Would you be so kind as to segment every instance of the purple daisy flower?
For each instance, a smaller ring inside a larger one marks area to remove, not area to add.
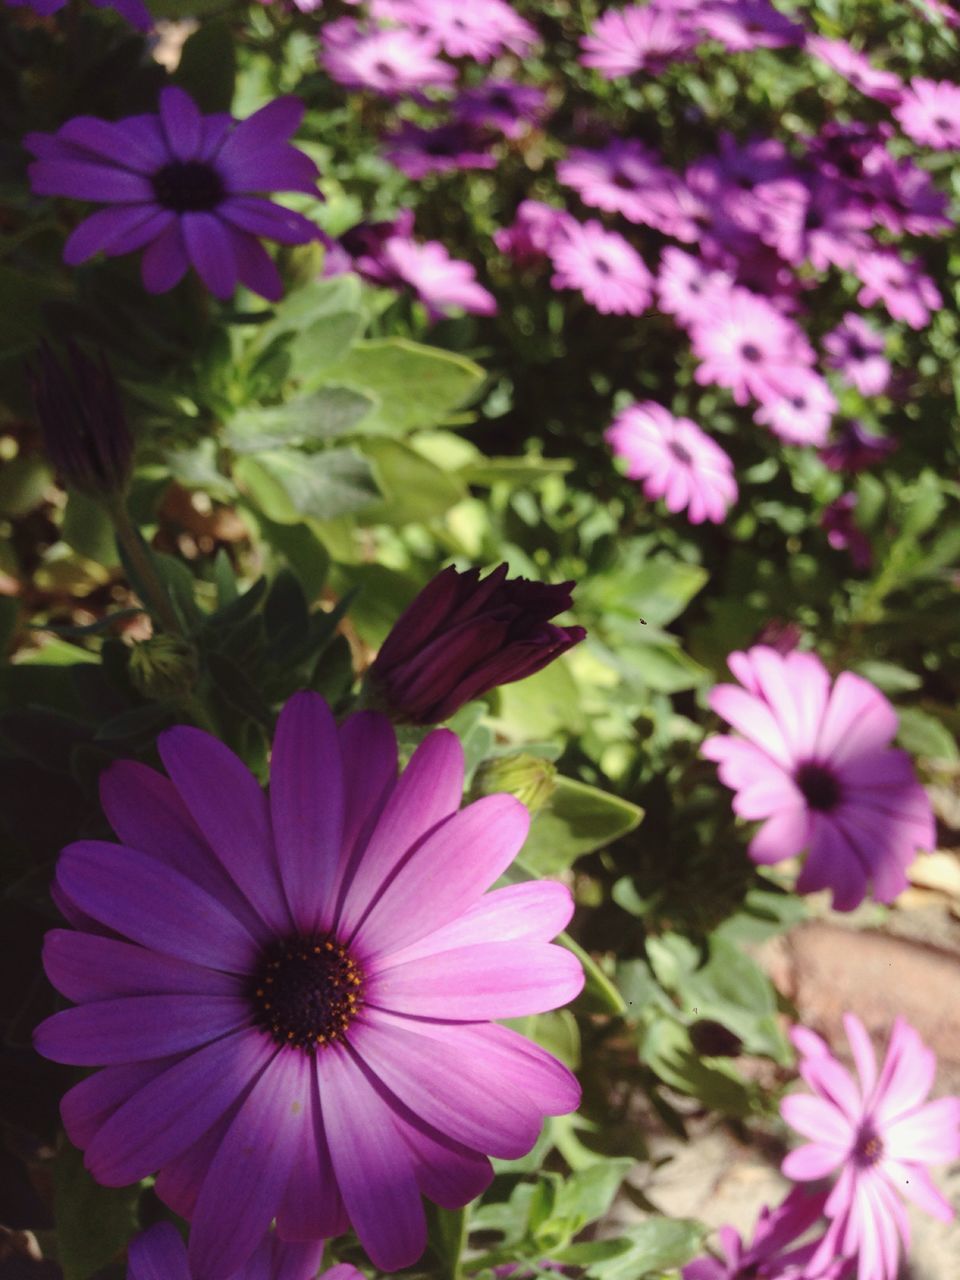
[[[862,203],[853,201],[843,185],[822,175],[801,179],[789,178],[766,184],[756,192],[762,215],[758,229],[758,236],[775,249],[784,260],[795,266],[809,261],[817,270],[826,270],[832,265],[848,270],[860,254],[868,251],[872,243],[867,233],[873,218]]]
[[[614,79],[643,71],[653,75],[659,74],[672,62],[684,57],[696,42],[689,29],[674,14],[652,5],[632,5],[621,10],[611,9],[598,18],[590,33],[581,39],[581,64],[594,68],[606,79]]]
[[[379,17],[387,17],[427,36],[450,56],[456,58],[468,58],[480,63],[488,63],[506,48],[521,58],[540,42],[537,31],[504,0],[471,0],[468,5],[461,0],[378,0],[373,12]]]
[[[726,272],[712,269],[700,259],[670,245],[662,251],[657,281],[657,291],[661,309],[675,318],[680,325],[686,327],[696,323],[708,298],[716,291],[727,291],[733,284],[733,277]]]
[[[90,0],[97,8],[112,8],[137,29],[143,32],[151,30],[154,24],[152,16],[141,0]],[[66,4],[68,0],[4,0],[9,7],[28,7],[38,16],[46,17],[60,11]]]
[[[691,524],[699,524],[706,520],[721,524],[738,493],[731,460],[725,452],[690,419],[675,416],[655,401],[631,404],[619,413],[604,435],[615,454],[626,461],[628,478],[642,481],[645,496],[650,499],[663,498],[667,509],[674,514],[685,509]]]
[[[894,319],[901,320],[914,329],[921,329],[930,321],[931,313],[942,306],[942,299],[935,283],[922,269],[918,259],[905,257],[893,250],[883,248],[860,256],[852,268],[863,285],[856,298],[864,308],[880,302]]]
[[[447,123],[431,127],[423,127],[404,120],[397,131],[384,135],[384,158],[412,179],[419,180],[431,173],[444,173],[474,169],[488,170],[496,167],[497,159],[489,152],[490,137],[462,122]]]
[[[570,228],[575,225],[575,219],[566,211],[536,200],[525,200],[518,206],[512,227],[495,230],[493,237],[498,249],[503,253],[511,257],[518,266],[524,266],[549,256],[554,248],[567,234]]]
[[[911,81],[900,102],[893,112],[903,130],[914,142],[940,150],[960,150],[960,85],[945,81],[935,81],[924,78],[916,78]]]
[[[866,96],[891,106],[900,102],[904,89],[903,81],[895,73],[877,68],[872,64],[867,56],[842,39],[832,39],[817,35],[808,35],[804,45],[807,51],[846,80],[855,89]]]
[[[76,227],[65,244],[64,260],[73,267],[102,252],[113,257],[145,248],[141,268],[144,287],[153,294],[171,290],[193,265],[208,289],[218,298],[230,299],[238,282],[269,300],[277,300],[284,292],[278,270],[256,237],[262,236],[287,244],[303,244],[317,238],[317,227],[305,217],[254,194],[278,189],[316,194],[317,169],[313,161],[286,141],[300,123],[305,107],[297,97],[277,98],[240,123],[225,113],[203,117],[186,91],[172,85],[161,91],[158,115],[132,116],[114,123],[83,115],[70,120],[54,134],[28,133],[23,143],[37,158],[28,169],[33,192],[107,203],[109,208],[91,214]]]
[[[245,765],[220,740],[183,725],[162,733],[157,746],[169,778],[139,763],[117,762],[100,775],[103,809],[123,844],[83,840],[64,849],[57,868],[55,898],[76,929],[49,932],[43,956],[50,981],[78,1006],[53,1015],[36,1029],[37,1050],[56,1061],[102,1069],[71,1089],[61,1103],[65,1127],[98,1182],[122,1187],[158,1170],[156,1193],[190,1222],[189,1266],[205,1280],[224,1280],[248,1262],[274,1219],[281,1241],[308,1242],[339,1234],[352,1224],[371,1259],[384,1271],[409,1266],[421,1255],[427,1239],[422,1194],[450,1209],[476,1198],[493,1177],[487,1155],[513,1159],[531,1150],[546,1114],[567,1113],[579,1103],[577,1080],[546,1052],[494,1020],[565,1005],[583,986],[579,962],[551,942],[573,910],[569,892],[557,882],[529,882],[485,893],[512,863],[530,827],[527,811],[509,795],[486,797],[460,811],[465,757],[456,736],[442,729],[426,737],[398,781],[396,743],[388,719],[371,711],[351,715],[339,728],[319,694],[295,694],[281,713],[273,746],[269,800]]]
[[[574,148],[557,166],[557,176],[560,183],[576,191],[585,204],[610,212],[620,213],[631,222],[658,226],[663,219],[665,201],[678,181],[675,175],[663,165],[653,150],[636,140],[614,139],[601,150]]]
[[[318,60],[332,79],[346,88],[372,91],[388,97],[416,94],[426,88],[443,88],[451,85],[456,79],[456,68],[438,58],[439,46],[436,41],[403,28],[365,30],[355,19],[342,18],[326,24],[322,30],[323,48]]]
[[[521,137],[527,126],[540,123],[546,115],[546,94],[540,88],[506,79],[491,79],[478,86],[463,89],[453,104],[453,110],[457,121],[472,128],[495,129],[508,138]]]
[[[847,420],[841,424],[836,439],[818,451],[821,459],[830,470],[854,474],[867,469],[885,460],[897,447],[897,442],[889,437],[880,436],[868,431],[858,420]]]
[[[770,374],[769,385],[761,405],[754,413],[754,421],[767,427],[780,438],[790,444],[823,444],[828,435],[833,415],[838,407],[836,399],[828,384],[817,372],[803,365],[796,365]]]
[[[353,271],[372,282],[392,286],[397,283],[394,273],[385,262],[383,252],[385,244],[393,238],[412,239],[414,216],[412,209],[402,210],[393,220],[375,222],[363,221],[350,228],[335,240],[329,237],[325,240],[327,251],[324,261],[324,276],[331,276]]]
[[[715,384],[729,388],[737,404],[745,405],[751,397],[764,403],[779,399],[782,379],[798,366],[813,365],[813,352],[797,325],[779,312],[769,301],[739,286],[729,290],[712,292],[697,322],[691,326],[691,347],[700,362],[694,377],[702,385]]]
[[[160,1222],[135,1237],[129,1245],[127,1280],[194,1280],[183,1238],[171,1222]],[[317,1275],[322,1258],[323,1242],[286,1243],[272,1233],[265,1236],[248,1261],[230,1280],[313,1280]],[[364,1280],[361,1272],[347,1264],[340,1264],[321,1273],[317,1280]]]
[[[847,552],[850,556],[854,569],[861,573],[870,569],[873,557],[869,539],[856,523],[854,514],[859,500],[854,492],[847,492],[826,506],[822,513],[820,523],[829,544],[834,550]]]
[[[621,235],[607,230],[597,221],[591,220],[583,224],[574,221],[566,229],[563,239],[556,242],[549,253],[555,271],[550,283],[556,289],[572,289],[580,291],[588,303],[604,314],[642,315],[650,305],[653,295],[653,278],[640,255]]]
[[[792,21],[764,0],[708,0],[701,7],[695,19],[697,28],[706,35],[722,44],[730,52],[747,52],[760,47],[771,48],[784,47],[801,43],[805,35],[803,27]]]
[[[491,315],[497,312],[496,299],[476,279],[474,267],[470,263],[452,258],[442,243],[434,241],[419,243],[400,236],[388,239],[384,244],[381,259],[385,275],[392,282],[409,286],[426,307],[432,321],[449,314],[450,309],[461,309],[472,314]]]
[[[891,366],[885,355],[886,345],[885,338],[857,313],[847,313],[835,328],[824,336],[823,347],[827,354],[827,364],[865,396],[880,395],[888,388],[891,376]]]

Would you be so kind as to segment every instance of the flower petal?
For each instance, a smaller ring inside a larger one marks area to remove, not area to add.
[[[43,949],[44,970],[54,987],[69,999],[79,1003],[90,1001],[149,994],[187,994],[242,995],[242,985],[236,977],[118,940],[70,930],[54,929],[46,934]]]
[[[128,1280],[191,1280],[187,1262],[186,1250],[182,1238],[174,1225],[168,1222],[160,1222],[133,1238],[128,1246]]]
[[[190,212],[181,216],[181,227],[186,250],[190,261],[211,293],[222,300],[229,300],[235,291],[237,280],[237,264],[229,231],[219,218],[208,212]]]
[[[180,161],[192,161],[198,157],[202,140],[202,116],[193,99],[185,90],[175,85],[168,85],[161,91],[159,99],[159,116],[166,140],[172,155]]]
[[[68,1091],[61,1100],[61,1114],[65,1130],[73,1145],[82,1150],[88,1146],[99,1129],[114,1112],[151,1081],[181,1059],[175,1057],[147,1062],[139,1062],[107,1067],[87,1077]]]
[[[149,245],[141,262],[141,273],[144,286],[149,293],[156,294],[166,292],[178,284],[188,270],[189,264],[179,218]]]
[[[109,255],[131,252],[140,248],[166,229],[175,218],[169,211],[158,210],[151,204],[136,204],[118,207],[111,207],[95,212],[78,224],[66,241],[63,253],[64,261],[71,266],[80,265],[101,251]]]
[[[311,1085],[308,1097],[311,1121],[302,1128],[298,1150],[294,1160],[295,1175],[290,1179],[277,1215],[277,1230],[285,1240],[306,1241],[337,1236],[349,1230],[349,1219],[334,1172],[322,1116],[322,1107],[317,1085],[315,1063],[311,1070]]]

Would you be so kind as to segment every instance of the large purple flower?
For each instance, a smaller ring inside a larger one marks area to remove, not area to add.
[[[185,1245],[179,1232],[170,1222],[160,1222],[135,1237],[129,1245],[127,1280],[193,1280],[196,1273],[191,1270]],[[315,1280],[323,1253],[323,1241],[314,1241],[288,1244],[280,1240],[274,1232],[264,1237],[243,1268],[230,1280]],[[363,1280],[362,1273],[350,1265],[340,1264],[321,1273],[318,1280]]]
[[[97,8],[112,8],[128,21],[131,25],[143,32],[149,31],[153,25],[153,19],[149,11],[141,0],[90,0]],[[9,7],[27,7],[41,17],[50,16],[64,8],[68,0],[4,0]]]
[[[267,299],[278,300],[283,288],[277,268],[256,237],[262,236],[287,244],[306,243],[317,236],[317,228],[307,219],[254,193],[277,190],[300,191],[316,196],[317,171],[313,161],[286,141],[301,121],[305,106],[293,96],[274,100],[239,124],[229,114],[202,115],[185,90],[170,85],[160,93],[159,114],[134,116],[115,122],[82,116],[70,120],[54,134],[29,133],[23,143],[37,157],[28,171],[34,193],[107,203],[108,208],[91,214],[76,227],[65,244],[64,260],[73,267],[101,252],[113,257],[143,249],[142,278],[149,293],[166,292],[178,283],[192,264],[211,293],[223,299],[231,298],[238,281]]]
[[[169,778],[132,761],[113,764],[102,777],[102,806],[123,844],[81,840],[62,852],[54,896],[77,930],[52,930],[43,953],[49,979],[78,1006],[56,1014],[36,1029],[36,1047],[54,1061],[102,1068],[69,1091],[61,1104],[65,1128],[99,1182],[120,1187],[159,1170],[156,1194],[191,1223],[190,1266],[203,1280],[225,1280],[246,1263],[274,1219],[281,1241],[311,1241],[338,1234],[352,1224],[375,1264],[388,1271],[414,1262],[426,1244],[423,1195],[450,1209],[477,1197],[492,1177],[487,1154],[513,1159],[531,1150],[545,1116],[575,1108],[579,1087],[565,1067],[514,1031],[490,1022],[563,1005],[581,989],[583,972],[571,953],[548,943],[570,918],[570,894],[556,882],[532,882],[484,893],[513,861],[528,832],[529,814],[512,796],[488,796],[460,812],[464,756],[456,736],[442,729],[426,737],[398,781],[396,741],[386,717],[362,711],[338,727],[321,696],[301,692],[281,712],[273,748],[269,800],[245,765],[221,741],[183,725],[161,735],[158,748]]]

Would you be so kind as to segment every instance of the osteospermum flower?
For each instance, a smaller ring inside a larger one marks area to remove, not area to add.
[[[885,355],[886,339],[862,317],[856,313],[847,313],[835,328],[824,336],[823,345],[827,355],[827,364],[865,396],[881,395],[887,388],[891,377],[891,366]]]
[[[776,435],[788,443],[820,445],[826,441],[834,413],[838,407],[836,399],[825,379],[814,370],[802,365],[797,365],[772,376],[763,401],[754,414],[755,421],[767,427]]]
[[[696,41],[688,29],[672,13],[659,10],[653,5],[632,5],[621,10],[611,9],[598,18],[590,33],[581,39],[581,64],[598,70],[605,79],[614,79],[644,71],[655,75],[672,62],[684,56]]]
[[[425,305],[431,318],[435,320],[447,314],[453,308],[480,315],[496,314],[497,306],[494,296],[476,280],[475,270],[470,263],[451,258],[443,243],[432,241],[418,243],[406,237],[391,237],[384,243],[380,260],[388,281],[408,285]]]
[[[587,301],[602,313],[641,315],[647,308],[653,296],[653,278],[637,251],[618,233],[606,230],[598,221],[592,220],[585,223],[573,222],[567,226],[563,238],[556,241],[549,251],[555,272],[550,282],[555,289],[578,289]]]
[[[480,85],[462,89],[453,105],[454,114],[459,122],[475,128],[495,129],[508,138],[519,137],[529,125],[541,122],[546,112],[546,93],[540,88],[505,79],[491,79]]]
[[[813,362],[813,352],[798,326],[778,311],[768,300],[737,285],[725,291],[713,290],[699,319],[691,325],[691,346],[700,363],[694,376],[701,385],[714,383],[729,388],[737,404],[745,405],[751,397],[764,402],[781,398],[778,388],[784,376],[798,366],[810,366]]]
[[[915,142],[941,150],[960,150],[960,85],[947,81],[935,81],[924,78],[914,78],[911,82],[893,112],[905,133]]]
[[[765,0],[708,0],[701,7],[694,20],[698,29],[720,43],[730,52],[750,51],[757,48],[777,48],[802,43],[805,34],[804,28],[786,17]]]
[[[897,441],[889,437],[877,435],[869,431],[858,420],[846,420],[841,424],[834,440],[819,450],[819,457],[831,471],[856,473],[867,469],[885,460],[897,447]]]
[[[496,158],[489,152],[490,137],[466,123],[455,122],[426,128],[405,120],[397,130],[384,136],[385,149],[384,156],[392,164],[413,179],[420,179],[431,173],[440,173],[471,169],[491,169],[496,167]]]
[[[887,699],[867,679],[843,671],[832,684],[824,664],[814,654],[794,652],[784,656],[763,645],[747,651],[731,653],[727,663],[741,685],[721,684],[710,693],[710,707],[737,731],[737,736],[713,735],[703,743],[703,756],[718,763],[720,780],[736,792],[732,807],[741,818],[764,821],[748,847],[751,858],[761,864],[775,863],[808,850],[797,884],[800,893],[831,888],[836,910],[852,910],[871,891],[876,901],[889,902],[907,885],[906,872],[918,849],[933,847],[934,827],[931,806],[906,753],[888,746],[897,729],[897,716]]]
[[[96,8],[112,8],[128,21],[131,25],[143,32],[149,31],[153,25],[153,19],[148,9],[140,0],[91,0]],[[58,12],[66,6],[67,0],[4,0],[9,7],[27,7],[39,16],[46,17]]]
[[[713,292],[729,290],[734,280],[727,272],[712,269],[700,259],[670,245],[662,252],[657,280],[657,290],[661,309],[668,314],[673,315],[679,324],[686,326],[696,323]]]
[[[511,227],[497,229],[492,236],[499,251],[510,256],[518,266],[524,266],[549,256],[555,246],[561,242],[575,224],[575,219],[564,210],[537,200],[523,200],[518,207]]]
[[[901,320],[914,329],[921,329],[929,322],[932,312],[941,308],[942,299],[936,284],[923,270],[917,259],[904,257],[892,249],[883,248],[859,256],[851,268],[863,285],[856,298],[865,308],[880,302],[894,319]]]
[[[213,295],[230,298],[239,282],[264,297],[276,301],[284,289],[277,268],[256,237],[262,236],[286,244],[303,244],[317,237],[317,228],[305,217],[265,199],[257,193],[275,190],[300,191],[316,196],[317,171],[313,161],[286,141],[301,121],[305,105],[293,96],[274,100],[240,123],[225,114],[203,116],[187,92],[172,85],[161,91],[158,115],[132,116],[114,123],[82,115],[69,121],[54,134],[30,133],[23,143],[37,158],[28,169],[33,192],[106,203],[108,207],[85,218],[68,237],[63,258],[73,267],[102,252],[112,257],[145,249],[140,271],[147,291],[160,294],[176,286],[192,265]]]
[[[127,1280],[194,1280],[183,1239],[171,1223],[161,1222],[136,1236],[129,1245]],[[323,1241],[288,1244],[272,1233],[265,1236],[246,1264],[231,1280],[313,1280],[317,1275],[323,1252]],[[355,1268],[346,1264],[340,1264],[321,1273],[317,1280],[363,1280],[362,1274]]]
[[[676,176],[663,165],[655,152],[640,142],[632,139],[614,139],[601,150],[574,148],[557,166],[557,176],[560,183],[577,191],[584,203],[609,212],[618,212],[632,222],[659,224],[663,215],[662,207],[677,184]]]
[[[377,16],[389,18],[428,36],[451,57],[464,57],[485,64],[507,48],[522,58],[539,42],[538,32],[505,0],[471,0],[467,5],[461,0],[376,0],[373,10]]]
[[[874,66],[866,55],[852,46],[848,41],[816,35],[807,35],[805,43],[806,50],[842,77],[855,89],[864,95],[889,105],[898,104],[904,91],[904,83],[896,73],[883,70]]]
[[[960,1158],[960,1099],[952,1096],[926,1102],[934,1080],[937,1060],[914,1029],[898,1016],[893,1025],[885,1059],[878,1072],[873,1046],[861,1020],[848,1012],[844,1024],[856,1069],[856,1078],[831,1053],[822,1039],[806,1029],[796,1028],[791,1036],[800,1054],[799,1073],[812,1092],[791,1094],[780,1105],[784,1120],[811,1141],[787,1155],[782,1167],[786,1176],[802,1182],[839,1174],[823,1211],[833,1221],[816,1255],[821,1262],[839,1254],[858,1257],[858,1280],[893,1280],[897,1276],[901,1240],[908,1245],[909,1227],[901,1196],[942,1221],[953,1219],[953,1209],[933,1185],[926,1167]]]
[[[675,513],[685,509],[691,523],[698,524],[706,520],[721,524],[737,495],[732,462],[726,453],[690,419],[674,416],[664,407],[654,402],[632,404],[621,411],[605,434],[605,438],[615,453],[627,462],[627,477],[642,481],[645,495],[650,499],[663,498],[668,510]]]
[[[322,32],[323,48],[318,60],[332,79],[346,88],[371,91],[390,97],[419,93],[425,88],[450,86],[456,78],[456,68],[438,58],[439,48],[437,41],[404,28],[365,29],[354,19],[342,18],[324,25]]]
[[[189,1266],[203,1280],[224,1280],[247,1262],[274,1219],[281,1241],[315,1241],[353,1227],[376,1266],[389,1271],[415,1262],[426,1244],[422,1194],[450,1209],[477,1197],[493,1176],[486,1155],[515,1158],[532,1148],[545,1116],[577,1106],[577,1081],[550,1055],[491,1019],[518,1016],[566,1003],[582,987],[582,972],[570,953],[548,943],[571,915],[571,896],[560,884],[534,881],[484,894],[511,863],[525,838],[530,818],[512,796],[487,797],[459,812],[464,776],[463,748],[443,729],[427,736],[398,781],[396,741],[386,717],[364,711],[337,725],[319,694],[293,696],[280,715],[273,748],[269,800],[245,765],[220,741],[190,726],[170,728],[157,742],[168,778],[136,762],[117,762],[100,777],[103,808],[123,844],[84,840],[63,850],[54,895],[76,930],[56,929],[46,936],[45,965],[53,985],[77,1005],[46,1020],[35,1032],[38,1051],[56,1061],[103,1069],[70,1090],[61,1104],[65,1128],[99,1182],[120,1187],[159,1170],[155,1192],[190,1223]]]

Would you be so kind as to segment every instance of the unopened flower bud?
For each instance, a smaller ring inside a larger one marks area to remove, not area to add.
[[[526,753],[519,753],[486,761],[480,765],[474,777],[473,792],[476,797],[502,793],[507,793],[515,797],[533,814],[541,810],[548,802],[556,789],[556,767],[549,760]]]
[[[134,444],[115,379],[103,355],[97,360],[85,354],[73,341],[66,343],[67,358],[58,358],[48,343],[41,343],[37,362],[28,369],[31,390],[47,453],[65,485],[96,497],[111,497],[123,492],[131,475]]]
[[[189,695],[195,687],[198,675],[198,661],[195,648],[188,641],[176,636],[158,634],[134,646],[129,658],[129,673],[135,688],[144,696],[157,701],[175,700]]]

